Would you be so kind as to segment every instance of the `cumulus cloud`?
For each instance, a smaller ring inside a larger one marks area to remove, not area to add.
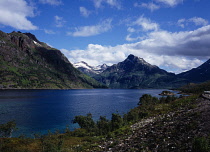
[[[190,18],[189,21],[194,23],[195,25],[200,26],[204,26],[208,24],[208,21],[200,17],[192,17],[194,18]]]
[[[194,17],[189,19],[182,18],[184,19],[179,19],[177,23],[177,25],[183,28],[186,26],[187,26],[191,23],[195,24],[197,26],[204,26],[208,25],[208,21],[200,17]]]
[[[186,19],[179,19],[177,23],[178,25],[179,26],[183,28],[185,27],[185,25]]]
[[[63,19],[64,18],[56,15],[54,18],[55,19],[56,27],[63,27],[66,21]]]
[[[111,19],[107,19],[102,22],[96,25],[88,26],[84,26],[76,28],[74,32],[69,32],[66,34],[76,37],[85,37],[97,35],[108,31],[112,28],[111,24],[112,20]]]
[[[178,5],[179,4],[183,3],[184,0],[152,0],[151,2],[143,3],[145,2],[139,3],[134,3],[134,6],[137,7],[147,8],[148,9],[152,12],[161,8],[162,7],[174,7]]]
[[[159,24],[156,23],[152,21],[148,18],[147,18],[142,15],[143,16],[141,16],[137,19],[129,24],[130,28],[129,26],[127,30],[129,33],[126,37],[125,39],[128,41],[132,41],[141,40],[144,38],[144,35],[139,36],[140,34],[138,33],[142,33],[154,31],[158,31],[159,29]],[[138,34],[138,36],[136,37],[132,37],[132,34]]]
[[[24,30],[34,30],[38,29],[38,27],[32,24],[31,21],[28,20],[27,17],[33,17],[35,16],[34,11],[34,7],[30,6],[25,0],[1,0],[0,3],[0,24],[7,26],[10,26],[17,29]]]
[[[60,0],[39,0],[39,2],[43,4],[56,5],[61,5],[62,3],[62,1]]]
[[[91,11],[88,10],[84,7],[80,7],[79,9],[82,16],[87,17],[91,14]]]
[[[140,41],[136,43],[126,44],[114,46],[104,46],[96,44],[89,44],[85,50],[69,50],[62,49],[62,52],[69,58],[70,62],[74,62],[85,61],[92,65],[97,65],[101,64],[106,63],[110,65],[115,64],[124,60],[129,54],[133,54],[137,56],[141,57],[151,64],[156,65],[169,71],[177,73],[188,70],[201,64],[203,60],[207,60],[210,56],[210,50],[209,52],[210,45],[209,41],[210,37],[210,25],[208,25],[197,29],[193,31],[178,32],[174,32],[174,33],[162,30],[150,32],[145,39]]]
[[[148,31],[155,30],[155,31],[159,29],[159,25],[156,23],[151,21],[151,20],[147,18],[142,15],[142,16],[137,19],[137,20],[132,23],[132,25],[136,25],[141,26],[142,30],[144,31]]]
[[[161,3],[162,3],[168,6],[173,7],[181,3],[183,3],[183,0],[155,0],[156,2]]]
[[[150,3],[140,3],[142,4],[135,3],[134,6],[137,7],[141,7],[146,8],[150,10],[152,12],[159,9],[160,7],[160,6],[152,2],[148,2]]]
[[[94,5],[96,8],[100,8],[103,7],[104,4],[106,4],[112,7],[116,7],[117,9],[121,9],[121,5],[119,1],[117,0],[93,0],[94,4]]]

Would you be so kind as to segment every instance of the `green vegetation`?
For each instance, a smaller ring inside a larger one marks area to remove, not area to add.
[[[11,121],[5,124],[0,124],[0,137],[11,137],[12,133],[16,128],[16,124],[15,121]]]
[[[45,152],[58,152],[89,151],[102,151],[99,145],[100,145],[106,141],[112,140],[113,142],[107,147],[113,148],[120,143],[120,139],[122,139],[132,134],[131,125],[137,122],[140,122],[148,118],[152,118],[158,116],[168,115],[168,113],[174,112],[174,115],[180,115],[179,111],[188,111],[196,107],[198,95],[186,96],[174,97],[176,96],[170,96],[158,98],[147,94],[144,94],[139,100],[138,107],[132,109],[127,113],[122,116],[116,112],[112,114],[111,120],[108,120],[105,116],[101,116],[97,121],[94,121],[90,113],[85,116],[80,115],[74,118],[73,123],[78,123],[80,127],[74,131],[70,131],[67,127],[65,133],[59,133],[59,130],[55,133],[50,133],[50,132],[46,135],[34,135],[35,139],[29,139],[24,137],[14,138],[0,138],[0,151],[12,152],[16,151]],[[201,136],[197,136],[192,140],[189,141],[192,142],[187,144],[192,144],[192,150],[196,152],[205,152],[209,151],[210,145],[210,138]],[[196,120],[191,120],[184,125],[176,126],[176,129],[171,130],[172,135],[176,136],[176,134],[182,133],[186,131],[193,130],[197,129],[198,123]],[[11,131],[15,128],[15,122],[11,122],[0,126],[1,133],[2,137],[8,137],[11,135]],[[162,139],[155,139],[155,141],[151,142],[148,136],[148,139],[139,143],[140,146],[146,149],[147,146],[153,146],[155,142],[161,142]],[[190,118],[199,118],[200,113],[186,113],[183,117]],[[155,128],[162,128],[163,124],[157,122]],[[176,120],[178,124],[183,123],[181,117]],[[167,116],[161,120],[166,122],[170,120]],[[182,148],[186,148],[184,144],[179,146]],[[169,140],[167,138],[166,142]],[[135,151],[135,148],[132,150]]]
[[[197,84],[193,83],[191,83],[180,88],[178,89],[185,93],[193,93],[196,94],[194,93],[198,94],[203,93],[205,91],[209,91],[210,89],[210,81],[208,81],[206,82]]]
[[[194,140],[193,145],[193,149],[191,149],[195,152],[209,152],[210,150],[210,135],[209,138],[203,137],[196,137]]]
[[[100,84],[95,80],[83,74],[72,66],[72,65],[64,55],[58,50],[50,47],[45,44],[38,41],[35,36],[29,33],[14,32],[7,34],[3,32],[0,32],[0,83],[0,89],[61,89],[84,88],[104,88],[105,86]],[[40,46],[34,45],[34,41],[40,42]]]

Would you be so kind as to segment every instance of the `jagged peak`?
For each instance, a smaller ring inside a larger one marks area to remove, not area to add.
[[[144,65],[151,68],[157,68],[157,66],[153,65],[152,65],[144,60],[145,59],[136,56],[132,54],[131,54],[121,63],[128,63],[129,62],[133,64],[134,65],[142,65],[140,66]]]
[[[99,67],[104,68],[110,67],[106,64],[103,64]]]
[[[135,60],[133,59],[138,58],[132,54],[130,54],[127,58],[127,59],[131,60]]]
[[[130,61],[134,62],[141,61],[139,62],[146,64],[150,64],[148,63],[142,58],[135,56],[132,54],[130,54],[125,61],[129,60]]]
[[[37,39],[35,35],[31,33],[22,33],[28,36],[29,38],[38,43],[41,44],[41,42]]]
[[[17,31],[12,31],[14,32],[8,33],[11,35],[25,38],[28,38],[33,41],[34,44],[38,46],[42,46],[44,44],[38,40],[34,34],[30,33],[23,33],[19,31],[15,32]]]

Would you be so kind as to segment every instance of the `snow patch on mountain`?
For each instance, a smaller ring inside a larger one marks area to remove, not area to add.
[[[91,66],[86,63],[87,62],[82,61],[80,62],[76,62],[78,63],[73,64],[74,67],[78,69],[82,72],[88,75],[99,74],[101,73],[109,67],[109,66],[106,65],[106,64],[95,66]]]

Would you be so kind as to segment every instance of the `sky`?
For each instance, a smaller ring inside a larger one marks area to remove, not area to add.
[[[51,46],[60,50],[64,53],[71,63],[75,63],[80,61],[84,61],[93,66],[99,65],[105,63],[109,65],[115,64],[124,60],[130,54],[143,58],[152,65],[156,65],[170,72],[179,73],[199,66],[210,58],[210,0],[0,0],[0,30],[7,33],[14,31],[29,32],[35,35],[41,41],[46,43]]]

